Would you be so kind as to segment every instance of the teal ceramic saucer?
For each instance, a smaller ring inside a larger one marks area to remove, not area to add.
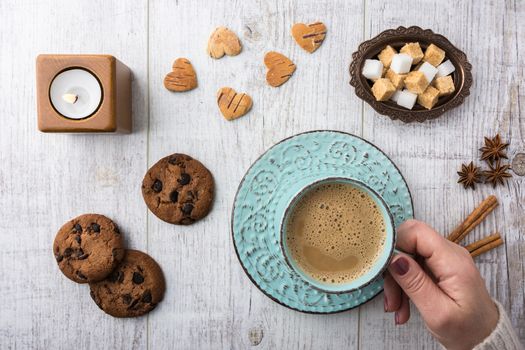
[[[396,226],[413,216],[413,208],[411,196],[406,182],[395,164],[380,150],[370,143],[356,136],[342,132],[326,130],[302,133],[283,140],[269,149],[250,167],[239,186],[234,202],[231,221],[233,241],[239,261],[251,281],[264,293],[273,300],[289,308],[308,313],[336,313],[356,307],[371,299],[382,291],[383,281],[377,280],[353,292],[340,294],[328,293],[318,290],[302,279],[286,262],[280,246],[280,227],[282,215],[290,201],[298,191],[311,182],[328,177],[349,177],[364,183],[381,195],[391,211]]]

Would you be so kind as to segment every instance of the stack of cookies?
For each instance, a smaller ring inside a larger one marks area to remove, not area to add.
[[[88,283],[91,289],[90,294],[97,305],[105,312],[115,317],[133,317],[142,315],[154,309],[163,298],[165,290],[165,281],[161,268],[148,254],[135,250],[125,249],[122,234],[116,224],[108,218],[99,214],[84,214],[69,221],[62,226],[56,235],[53,246],[54,255],[60,269],[65,276],[77,283]]]
[[[58,265],[63,274],[71,280],[80,284],[89,283],[91,296],[97,305],[105,312],[115,317],[134,317],[143,315],[154,309],[163,298],[166,286],[164,276],[161,269],[154,259],[142,252],[125,248],[122,234],[115,222],[103,215],[97,214],[84,214],[69,221],[62,226],[56,235],[53,246],[53,252]],[[161,159],[147,171],[142,184],[142,191],[145,202],[150,210],[159,218],[171,224],[188,225],[205,217],[211,209],[214,196],[214,181],[211,172],[199,161],[187,155],[175,153]]]

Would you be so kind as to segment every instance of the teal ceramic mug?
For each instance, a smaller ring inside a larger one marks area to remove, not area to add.
[[[371,283],[382,276],[395,252],[395,248],[396,235],[394,221],[393,217],[386,203],[378,193],[363,183],[355,179],[340,177],[327,177],[329,178],[318,179],[302,188],[289,202],[283,214],[280,227],[280,242],[284,257],[289,266],[299,274],[303,280],[319,290],[329,293],[347,293],[361,288]],[[374,263],[367,272],[356,279],[346,283],[336,284],[326,283],[315,279],[301,269],[295,261],[287,245],[286,232],[287,224],[290,216],[298,202],[309,192],[320,185],[331,183],[340,183],[349,184],[366,193],[375,203],[381,214],[385,224],[385,241],[377,258]]]

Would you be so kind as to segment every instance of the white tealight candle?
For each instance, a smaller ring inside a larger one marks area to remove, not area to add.
[[[98,108],[102,100],[102,88],[99,82],[95,76],[85,69],[76,68],[60,72],[53,80],[50,87],[50,99],[53,106],[60,114],[68,118],[75,119],[83,119],[93,114]]]

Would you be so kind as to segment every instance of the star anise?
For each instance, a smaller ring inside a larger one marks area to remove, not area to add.
[[[506,178],[512,177],[512,175],[506,171],[511,167],[508,165],[501,165],[498,159],[495,164],[489,163],[488,165],[491,170],[484,171],[485,178],[485,182],[490,182],[495,188],[499,184],[504,185],[505,181],[503,180]]]
[[[508,159],[505,150],[509,144],[502,142],[499,133],[493,138],[491,139],[487,137],[484,138],[486,144],[479,150],[482,152],[481,159],[489,162],[496,161],[502,158]]]
[[[459,179],[457,182],[463,185],[466,190],[469,186],[475,191],[475,183],[480,183],[482,175],[480,171],[478,166],[477,168],[471,161],[468,165],[462,164],[461,171],[458,171]]]

